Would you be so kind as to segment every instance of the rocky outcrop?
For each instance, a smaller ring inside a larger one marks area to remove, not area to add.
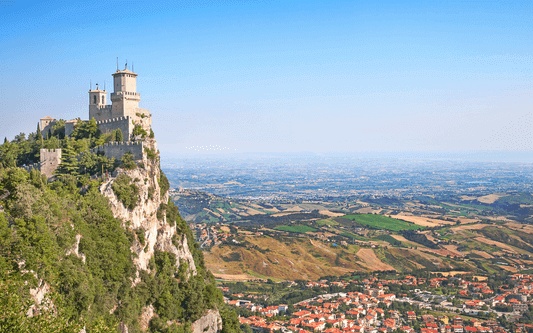
[[[222,319],[218,311],[214,310],[208,310],[207,314],[202,317],[198,320],[193,323],[192,326],[193,333],[216,333],[222,329]]]
[[[142,330],[146,330],[148,329],[150,320],[155,316],[156,316],[153,305],[149,304],[151,305],[143,307],[141,315],[139,319],[139,323]]]
[[[159,183],[160,171],[158,157],[151,159],[144,152],[141,166],[132,170],[117,169],[113,177],[101,185],[100,190],[109,199],[112,212],[116,218],[121,218],[124,222],[124,227],[134,230],[142,230],[144,234],[144,246],[139,240],[135,240],[132,250],[138,255],[134,260],[137,270],[149,270],[148,265],[155,251],[166,251],[176,255],[176,269],[180,264],[180,260],[186,261],[189,268],[189,273],[196,275],[196,269],[193,257],[189,249],[187,238],[177,234],[176,227],[168,224],[164,215],[161,219],[157,219],[157,213],[162,203],[167,204],[169,197],[168,191],[161,195]],[[111,187],[117,176],[122,173],[130,177],[139,189],[139,201],[134,209],[128,209],[117,197]],[[144,146],[157,153],[156,141],[152,139],[147,139]],[[172,240],[176,234],[177,239]]]
[[[35,304],[32,304],[30,308],[28,309],[27,316],[31,317],[36,314],[38,314],[44,305],[45,308],[53,304],[42,303],[50,291],[50,286],[43,279],[39,279],[39,285],[35,288],[30,288],[29,292],[31,297]]]
[[[167,204],[169,199],[169,192],[161,193],[159,182],[160,176],[159,157],[155,140],[147,138],[144,145],[148,149],[143,155],[142,161],[136,161],[140,166],[131,170],[119,169],[106,181],[100,187],[100,192],[109,199],[111,211],[116,218],[122,219],[124,228],[130,229],[137,235],[131,249],[137,254],[133,261],[137,269],[136,277],[132,282],[133,287],[140,282],[139,271],[143,270],[150,271],[149,264],[155,251],[165,251],[176,255],[176,272],[182,262],[186,262],[189,274],[196,275],[197,271],[193,256],[189,248],[188,240],[185,234],[178,232],[175,225],[168,223],[165,214],[157,215],[161,205]],[[139,200],[133,209],[126,208],[113,191],[113,184],[121,173],[127,175],[139,189]],[[216,333],[222,329],[222,320],[218,310],[208,310],[206,314],[192,324],[193,333]],[[139,324],[143,330],[147,330],[150,322],[157,314],[153,306],[149,305],[144,307],[139,318]],[[121,332],[128,332],[128,327],[122,323],[119,328]],[[77,253],[77,243],[71,252]],[[155,156],[146,152],[157,152]]]
[[[79,250],[79,246],[82,236],[81,234],[77,234],[76,237],[76,241],[73,245],[65,254],[67,256],[71,254],[73,254],[82,260],[84,264],[86,261],[86,257],[82,252],[80,255]]]

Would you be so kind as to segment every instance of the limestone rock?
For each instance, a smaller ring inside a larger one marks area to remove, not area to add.
[[[208,310],[207,314],[202,317],[193,323],[192,326],[193,333],[216,333],[222,329],[222,318],[217,310]]]
[[[190,274],[196,275],[197,273],[193,258],[188,246],[187,239],[178,235],[178,248],[173,244],[172,239],[177,233],[176,227],[167,223],[165,215],[162,219],[157,219],[157,212],[161,203],[167,204],[169,197],[168,191],[161,196],[159,184],[160,171],[158,159],[154,161],[147,158],[147,154],[143,154],[142,167],[131,170],[118,169],[114,176],[102,184],[100,191],[109,198],[111,209],[115,217],[122,219],[130,225],[123,225],[133,230],[140,229],[144,230],[145,246],[136,240],[131,249],[139,256],[133,260],[138,270],[148,270],[148,264],[153,255],[155,250],[166,251],[176,255],[176,269],[180,264],[180,259],[185,260],[188,264]],[[116,178],[121,173],[128,175],[135,183],[139,190],[140,199],[136,207],[131,210],[125,207],[113,192],[112,185]],[[155,140],[147,139],[144,146],[157,151]]]

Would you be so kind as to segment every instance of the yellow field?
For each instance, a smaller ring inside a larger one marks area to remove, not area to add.
[[[426,227],[432,227],[444,225],[451,225],[456,224],[453,222],[436,219],[420,216],[412,216],[399,214],[397,215],[393,215],[390,217],[410,222],[411,222],[418,225]]]

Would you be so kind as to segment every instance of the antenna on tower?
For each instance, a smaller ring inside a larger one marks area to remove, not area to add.
[[[118,56],[117,59],[117,72],[119,69]]]
[[[132,72],[134,72],[134,64],[132,60]]]
[[[104,92],[106,89],[106,82],[104,79]]]
[[[125,69],[126,71],[127,68],[127,60],[126,58]]]
[[[92,90],[92,80],[90,80],[90,90]]]

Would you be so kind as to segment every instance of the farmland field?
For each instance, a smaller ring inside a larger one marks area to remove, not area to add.
[[[378,229],[383,229],[392,231],[409,230],[414,230],[423,229],[423,227],[410,223],[385,216],[380,215],[368,214],[356,214],[354,215],[346,215],[342,218],[346,218],[356,222],[362,225]]]
[[[357,240],[364,241],[370,241],[370,239],[365,237],[360,237],[362,236],[355,235],[351,233],[344,232],[339,235],[347,237]]]
[[[316,229],[308,226],[278,226],[274,228],[274,229],[282,231],[292,232],[303,233],[308,232],[312,232],[316,231]]]

